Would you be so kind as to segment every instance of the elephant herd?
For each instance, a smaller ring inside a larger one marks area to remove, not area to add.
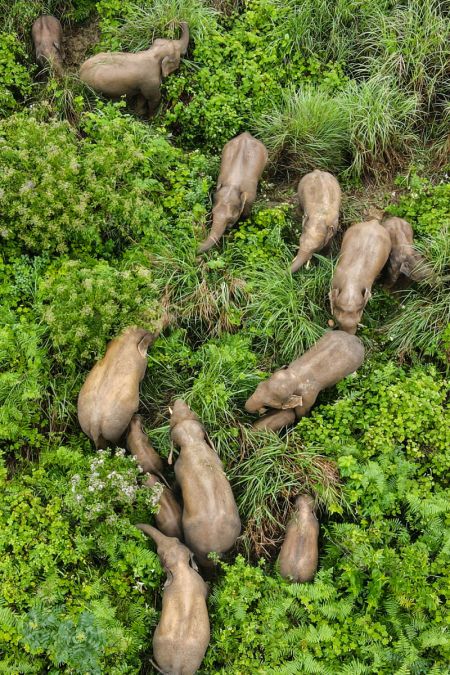
[[[176,399],[171,410],[170,436],[179,453],[173,469],[182,495],[179,502],[164,476],[164,462],[149,442],[139,415],[139,387],[147,368],[147,350],[159,335],[137,327],[129,327],[109,343],[104,357],[93,366],[79,393],[78,418],[81,427],[98,449],[125,442],[145,475],[145,485],[154,490],[160,508],[155,516],[156,527],[145,524],[136,525],[156,542],[158,555],[167,574],[160,621],[154,633],[153,650],[158,669],[169,675],[189,675],[199,668],[209,643],[210,629],[206,600],[208,587],[198,572],[215,566],[214,560],[232,549],[242,529],[234,496],[221,462],[200,420],[184,401]],[[402,276],[417,280],[426,275],[425,265],[413,246],[413,229],[403,219],[391,217],[381,222],[375,219],[351,225],[344,236],[329,295],[331,311],[340,329],[327,331],[309,350],[259,384],[244,405],[247,413],[260,415],[253,428],[275,432],[294,423],[309,412],[322,389],[331,387],[363,365],[364,346],[356,334],[374,282],[383,273],[385,286],[393,288]],[[180,40],[155,40],[150,49],[136,53],[101,53],[90,58],[80,67],[80,78],[95,90],[113,99],[124,95],[140,115],[151,115],[159,104],[161,81],[177,68],[189,45],[189,27],[182,22]],[[251,212],[260,179],[269,159],[266,147],[246,131],[224,145],[214,200],[210,233],[197,250],[201,255],[218,243],[225,231]],[[328,245],[338,230],[342,191],[336,178],[328,172],[315,170],[303,176],[298,185],[298,203],[303,213],[302,234],[290,272],[295,272]],[[298,495],[279,555],[280,575],[294,582],[312,581],[317,568],[319,527],[311,495]],[[56,74],[63,73],[62,28],[56,17],[42,16],[33,24],[32,33],[38,63],[50,62]]]

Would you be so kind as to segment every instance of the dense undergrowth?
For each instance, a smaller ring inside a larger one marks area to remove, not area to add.
[[[75,0],[1,2],[0,93],[0,241],[0,426],[2,498],[0,502],[0,673],[150,673],[151,633],[157,621],[163,577],[158,558],[133,523],[151,520],[155,505],[133,462],[117,449],[96,454],[77,426],[76,397],[87,372],[119,330],[134,323],[153,329],[168,324],[150,352],[140,400],[147,431],[161,455],[169,454],[168,408],[175,397],[184,397],[201,417],[223,461],[234,489],[245,528],[237,549],[214,579],[209,601],[213,636],[202,673],[444,674],[449,662],[450,553],[448,367],[450,344],[450,184],[448,179],[449,121],[448,111],[449,9],[445,0],[363,2],[253,0],[246,2]],[[253,432],[242,404],[260,380],[310,346],[326,330],[330,315],[327,295],[338,249],[319,256],[292,278],[288,270],[300,229],[293,205],[294,185],[302,172],[316,165],[339,174],[347,193],[343,223],[365,214],[365,202],[352,211],[351,190],[401,171],[396,184],[378,194],[377,206],[408,219],[432,273],[429,278],[393,295],[377,284],[363,318],[366,362],[358,372],[321,396],[311,415],[285,436]],[[37,76],[29,38],[30,23],[44,10],[57,13],[69,34],[87,22],[99,21],[99,44],[88,49],[142,49],[157,35],[176,32],[173,20],[188,19],[192,30],[191,46],[182,66],[164,85],[164,104],[151,124],[135,118],[122,103],[105,103],[82,89],[73,72],[62,82]],[[200,261],[195,251],[207,228],[222,143],[247,128],[267,142],[273,163],[266,174],[252,216],[226,235],[223,243]],[[276,554],[293,499],[304,489],[316,496],[321,523],[320,570],[313,584],[291,586],[277,575]]]

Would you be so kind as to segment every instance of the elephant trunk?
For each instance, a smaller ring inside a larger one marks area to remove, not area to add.
[[[181,25],[182,34],[180,40],[176,41],[179,46],[180,52],[181,55],[185,55],[187,51],[189,43],[189,28],[187,22],[182,22]]]
[[[145,524],[136,524],[136,527],[142,531],[148,536],[153,539],[159,549],[159,545],[163,545],[168,541],[168,537],[160,532],[159,530],[152,526]]]
[[[197,251],[198,254],[201,254],[209,250],[219,242],[223,235],[227,227],[226,223],[218,222],[213,221],[213,225],[207,238],[202,242]]]
[[[311,259],[312,255],[312,252],[305,251],[303,250],[299,250],[291,265],[291,272],[292,274],[298,271],[307,261]]]

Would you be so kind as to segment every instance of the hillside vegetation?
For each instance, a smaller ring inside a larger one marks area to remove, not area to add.
[[[132,458],[121,448],[96,451],[78,427],[76,398],[89,370],[104,353],[107,342],[130,324],[153,330],[164,320],[169,323],[149,352],[147,373],[141,387],[141,410],[150,439],[162,457],[170,455],[169,405],[182,397],[201,418],[230,478],[243,524],[243,535],[210,584],[211,642],[200,672],[205,674],[446,675],[450,658],[450,416],[448,411],[450,344],[450,3],[444,0],[51,0],[0,0],[0,486],[0,673],[153,674],[151,637],[158,620],[164,575],[153,546],[133,524],[152,521],[157,504]],[[331,318],[328,295],[341,234],[328,255],[318,255],[294,276],[289,271],[301,228],[293,198],[300,176],[317,167],[337,174],[345,193],[341,230],[377,209],[407,218],[432,272],[428,278],[392,294],[376,282],[359,333],[367,351],[363,367],[321,395],[311,413],[288,433],[255,432],[243,404],[260,381],[310,347],[325,331]],[[180,68],[164,81],[162,105],[150,121],[140,119],[122,102],[105,101],[81,85],[75,61],[100,51],[137,51],[148,47],[154,37],[177,37],[181,19],[189,23],[192,40]],[[224,143],[246,129],[265,143],[271,155],[251,217],[231,230],[207,256],[195,254],[210,225],[211,202]],[[311,584],[289,584],[278,575],[276,558],[294,498],[305,490],[316,498],[321,526],[319,571]],[[46,11],[55,14],[64,26],[67,70],[61,81],[36,66],[29,32],[35,18]]]

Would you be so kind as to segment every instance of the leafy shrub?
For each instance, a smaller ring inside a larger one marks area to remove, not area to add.
[[[75,368],[81,364],[86,364],[103,356],[106,341],[119,334],[121,330],[130,325],[136,325],[151,330],[155,330],[161,317],[161,306],[153,283],[150,270],[141,266],[119,269],[112,267],[105,260],[87,265],[77,261],[65,261],[53,271],[49,271],[47,275],[42,281],[39,289],[40,313],[44,322],[48,327],[54,354],[56,361],[71,364]]]
[[[120,451],[111,456],[106,452],[92,455],[73,445],[69,447],[53,447],[41,455],[39,466],[25,470],[10,481],[3,480],[0,513],[1,526],[0,545],[2,552],[0,571],[3,604],[0,613],[2,647],[8,655],[0,664],[5,668],[10,661],[25,662],[33,673],[61,666],[80,672],[88,666],[94,673],[134,671],[139,663],[139,653],[155,620],[155,612],[148,604],[142,590],[144,586],[152,590],[159,585],[161,576],[158,558],[145,547],[143,536],[130,524],[130,518],[148,519],[153,510],[151,490],[137,486],[137,465]]]
[[[94,252],[102,245],[104,255],[110,255],[138,240],[146,244],[165,244],[165,238],[183,236],[193,242],[194,225],[203,221],[210,181],[206,159],[198,152],[186,155],[152,130],[129,117],[120,115],[120,105],[109,104],[94,113],[87,113],[83,127],[86,136],[80,140],[68,125],[58,122],[45,123],[24,115],[13,116],[3,122],[2,157],[5,168],[0,185],[4,192],[3,207],[4,228],[2,233],[10,250],[16,253],[17,249],[39,254],[43,251],[82,254]]]
[[[0,115],[5,115],[18,108],[19,102],[31,94],[32,83],[30,72],[32,73],[34,69],[27,61],[27,55],[23,47],[15,35],[11,33],[0,33]]]
[[[410,181],[408,193],[401,197],[398,204],[388,206],[387,211],[393,215],[399,216],[407,220],[412,226],[415,234],[421,236],[426,235],[431,236],[438,235],[450,225],[450,182],[441,182],[433,186],[429,180],[420,178],[414,175]]]

